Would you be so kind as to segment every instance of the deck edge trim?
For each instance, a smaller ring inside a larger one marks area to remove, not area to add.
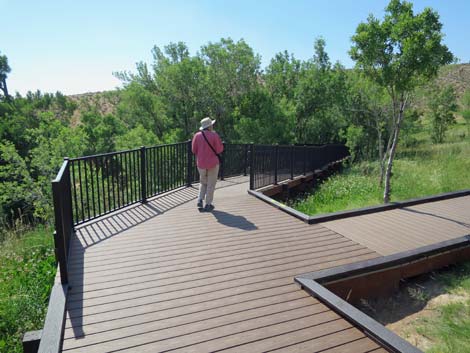
[[[393,202],[381,205],[371,206],[349,210],[310,216],[293,208],[279,202],[264,194],[259,191],[253,190],[248,190],[249,194],[291,215],[309,224],[314,224],[352,217],[400,208],[412,206],[425,203],[439,201],[466,196],[470,195],[470,189],[466,189],[445,193],[419,198],[415,198],[402,201]]]
[[[364,313],[323,286],[323,284],[357,276],[362,274],[375,272],[395,267],[421,259],[458,249],[470,247],[470,233],[468,235],[415,249],[369,260],[362,261],[337,267],[304,274],[295,277],[294,279],[302,288],[336,312],[363,330],[369,336],[380,344],[393,352],[408,353],[418,353],[422,351],[412,345]]]

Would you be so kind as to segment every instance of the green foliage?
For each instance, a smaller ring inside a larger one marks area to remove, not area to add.
[[[364,72],[382,86],[389,88],[392,95],[410,91],[424,79],[435,77],[440,66],[452,62],[453,56],[448,49],[442,42],[443,35],[441,31],[442,25],[439,21],[439,15],[430,8],[425,8],[421,13],[414,15],[412,7],[412,3],[399,0],[391,0],[386,9],[386,14],[382,22],[370,14],[366,23],[360,23],[352,39],[354,44],[350,51],[351,57]]]
[[[391,104],[385,89],[366,77],[359,70],[350,70],[347,75],[347,91],[345,95],[345,103],[346,111],[345,116],[347,120],[347,124],[361,128],[364,136],[361,140],[360,151],[358,151],[358,157],[368,159],[376,159],[383,150],[383,145],[388,139],[390,131],[390,127],[387,123],[387,116],[389,112]]]
[[[461,113],[466,123],[467,127],[467,132],[469,136],[470,134],[470,89],[468,89],[464,94],[461,100],[462,109]]]
[[[162,143],[152,131],[147,129],[143,126],[139,124],[134,128],[128,131],[124,134],[117,137],[115,142],[116,150],[123,150],[139,148],[141,146],[152,146],[157,145]]]
[[[395,162],[393,193],[392,201],[403,200],[470,188],[470,180],[467,172],[470,168],[470,145],[467,141],[438,144],[431,144],[428,140],[419,145],[400,151]],[[368,162],[364,161],[351,166],[342,173],[334,176],[326,181],[310,195],[294,203],[295,208],[307,214],[315,214],[333,212],[380,204],[381,200],[381,192],[378,183],[379,168],[376,162]]]
[[[414,15],[411,3],[400,0],[391,0],[386,9],[386,13],[383,21],[376,19],[373,15],[369,15],[367,23],[360,23],[352,39],[353,45],[350,51],[351,58],[356,62],[356,66],[362,70],[365,75],[387,90],[391,100],[393,109],[389,117],[390,134],[393,138],[387,144],[384,155],[388,160],[385,177],[384,202],[389,202],[391,191],[390,183],[393,163],[400,134],[400,129],[411,94],[416,87],[436,76],[441,66],[452,62],[453,56],[446,46],[442,42],[441,24],[437,13],[427,7],[420,13]],[[383,164],[380,170],[384,170]]]
[[[280,101],[281,99],[285,99],[289,101],[293,101],[295,91],[300,75],[302,67],[301,66],[301,61],[294,58],[294,56],[285,51],[284,52],[276,54],[266,69],[266,73],[264,77],[266,86],[274,100]]]
[[[5,141],[0,144],[0,224],[9,223],[16,218],[29,214],[34,204],[38,197],[38,191],[36,186],[28,171],[25,161],[18,153],[14,146],[11,142]]]
[[[135,82],[132,82],[127,86],[125,90],[121,91],[120,97],[121,99],[117,107],[117,117],[129,128],[134,128],[140,125],[142,127],[156,135],[162,136],[165,131],[168,127],[168,123],[162,101],[160,97],[147,90],[142,86]]]
[[[232,118],[236,122],[234,127],[239,136],[239,141],[246,143],[261,143],[265,144],[288,143],[292,140],[293,130],[294,130],[292,114],[288,113],[288,107],[283,109],[275,105],[272,99],[266,89],[260,88],[248,94],[241,99],[240,106],[235,109]]]
[[[341,132],[341,136],[346,140],[346,145],[349,149],[351,156],[352,163],[354,162],[360,154],[365,141],[366,140],[364,130],[361,126],[350,125],[346,130]]]
[[[21,339],[26,331],[37,330],[43,327],[49,295],[56,271],[51,230],[43,227],[38,227],[35,231],[30,231],[18,238],[12,235],[1,244],[0,257],[0,352],[11,353],[22,353]]]
[[[115,150],[115,139],[117,135],[124,133],[125,127],[123,123],[114,116],[110,114],[104,115],[94,112],[87,112],[81,115],[81,121],[82,125],[80,127],[83,131],[86,137],[86,147],[85,154],[90,155],[99,153],[103,153]]]
[[[454,114],[457,110],[457,106],[456,97],[453,89],[450,85],[443,88],[436,87],[430,91],[428,104],[429,110],[429,117],[431,121],[432,130],[431,131],[431,137],[434,143],[442,143],[444,140],[446,131],[447,131],[450,125],[455,123],[455,118]]]
[[[422,127],[420,123],[420,119],[421,115],[419,111],[415,109],[411,110],[407,110],[405,113],[405,117],[403,120],[401,130],[401,145],[405,147],[412,147],[417,145],[418,141],[415,137]]]

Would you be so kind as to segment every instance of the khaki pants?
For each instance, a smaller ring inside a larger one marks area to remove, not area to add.
[[[200,176],[200,185],[198,201],[202,201],[206,198],[206,204],[212,204],[215,187],[217,180],[219,169],[219,165],[217,165],[210,169],[202,169],[198,168]]]

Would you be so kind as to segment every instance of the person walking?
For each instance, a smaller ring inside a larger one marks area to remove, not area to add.
[[[201,120],[201,124],[200,131],[195,134],[192,140],[192,153],[196,156],[197,166],[200,176],[200,185],[197,206],[199,210],[204,210],[208,212],[212,211],[214,207],[212,203],[219,170],[220,162],[221,161],[219,155],[223,152],[224,146],[219,136],[214,130],[213,126],[215,121],[208,117]],[[203,203],[204,199],[206,203],[205,207],[203,207]]]

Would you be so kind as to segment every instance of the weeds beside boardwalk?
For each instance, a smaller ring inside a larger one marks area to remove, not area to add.
[[[44,227],[38,227],[37,229],[27,232],[20,236],[11,235],[0,244],[0,352],[11,353],[22,352],[21,338],[26,331],[41,329],[43,325],[50,291],[53,284],[56,270],[53,247],[52,231]]]
[[[425,352],[434,353],[459,353],[470,352],[470,263],[465,264],[457,267],[453,271],[439,275],[437,279],[444,284],[451,300],[447,303],[436,307],[433,315],[422,319],[417,322],[418,325],[416,331],[421,335],[427,338],[432,342],[432,347]]]
[[[415,147],[401,150],[394,163],[392,182],[392,202],[470,188],[470,140],[456,136],[459,141],[437,144],[433,144],[422,142]],[[312,215],[352,209],[381,204],[383,199],[383,190],[378,183],[378,162],[361,162],[346,168],[341,174],[333,176],[311,194],[297,200],[291,205],[296,209],[307,214]]]
[[[412,344],[427,353],[470,353],[470,261],[461,264],[450,266],[441,270],[419,276],[402,282],[400,290],[393,296],[371,300],[363,300],[357,307]]]

